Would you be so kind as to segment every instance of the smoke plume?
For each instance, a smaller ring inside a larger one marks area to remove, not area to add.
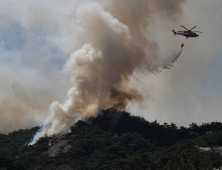
[[[79,31],[82,35],[82,40],[84,43],[81,48],[72,53],[72,54],[65,64],[64,71],[70,75],[73,86],[68,93],[68,99],[63,105],[58,102],[53,102],[50,107],[50,115],[43,123],[41,131],[36,134],[31,144],[35,143],[38,138],[46,134],[51,135],[55,133],[67,131],[70,125],[74,123],[80,118],[92,116],[96,116],[99,109],[105,109],[110,107],[114,107],[120,110],[124,110],[130,101],[139,102],[143,99],[142,93],[138,90],[129,88],[127,83],[137,68],[145,63],[155,63],[150,65],[146,65],[150,71],[156,72],[159,69],[165,68],[175,61],[175,56],[173,59],[169,58],[161,60],[158,53],[159,49],[157,43],[145,37],[143,33],[146,29],[149,23],[149,18],[156,13],[161,18],[172,18],[177,19],[179,15],[183,1],[173,0],[165,2],[159,0],[155,1],[149,0],[123,0],[121,1],[111,0],[106,2],[98,1],[82,1],[78,7],[74,18]]]

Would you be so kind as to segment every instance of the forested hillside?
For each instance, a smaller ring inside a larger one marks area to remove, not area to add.
[[[192,123],[189,128],[181,127],[177,127],[174,123],[169,124],[165,123],[161,125],[156,121],[150,122],[140,117],[133,116],[126,112],[120,112],[113,108],[102,110],[98,117],[85,119],[84,121],[79,121],[70,128],[70,132],[66,134],[58,134],[51,136],[42,138],[34,145],[28,147],[28,142],[32,139],[33,135],[38,131],[39,127],[35,127],[31,129],[20,130],[7,134],[0,134],[0,170],[6,169],[8,170],[19,169],[24,170],[28,169],[35,170],[82,170],[123,169],[132,170],[136,169],[159,170],[210,170],[222,166],[222,150],[220,146],[222,146],[222,123],[215,122],[199,125]]]

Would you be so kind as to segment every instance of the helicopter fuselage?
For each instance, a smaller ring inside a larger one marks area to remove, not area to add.
[[[173,35],[181,35],[186,37],[187,38],[191,37],[191,38],[195,37],[195,38],[199,36],[199,35],[191,31],[183,31],[177,32],[174,30],[171,31],[175,34]]]

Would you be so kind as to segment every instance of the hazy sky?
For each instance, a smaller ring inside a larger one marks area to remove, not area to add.
[[[64,70],[64,66],[73,52],[82,48],[86,40],[84,33],[85,29],[79,26],[78,14],[82,12],[78,6],[92,1],[76,0],[77,1],[69,0],[62,1],[56,0],[43,0],[37,1],[23,0],[19,1],[13,0],[0,0],[1,4],[0,9],[0,132],[7,132],[17,129],[30,127],[44,121],[49,114],[50,105],[54,100],[63,103],[67,100],[67,94],[69,90],[73,85],[70,81],[70,75]],[[165,58],[180,51],[180,46],[187,38],[180,36],[174,36],[171,30],[183,30],[181,24],[188,28],[196,26],[195,30],[204,32],[197,38],[190,38],[186,41],[182,53],[172,69],[166,70],[162,70],[162,73],[155,75],[146,71],[145,75],[137,69],[131,77],[128,86],[137,89],[143,94],[144,98],[143,102],[137,103],[131,102],[127,108],[132,114],[142,116],[149,121],[157,120],[161,123],[166,122],[187,126],[193,122],[200,124],[203,122],[222,121],[222,66],[221,68],[222,61],[221,57],[222,49],[222,36],[221,32],[222,26],[222,0],[183,0],[180,4],[176,4],[179,9],[176,14],[179,16],[174,16],[168,13],[164,17],[164,11],[160,12],[157,10],[163,10],[168,7],[152,9],[151,15],[144,22],[146,28],[143,34],[149,41],[149,45],[157,44],[159,57]],[[106,12],[124,23],[120,27],[130,31],[134,29],[129,25],[127,25],[128,20],[124,20],[119,12],[111,9]],[[95,1],[105,7],[104,11],[109,8],[107,4],[104,5],[102,1],[97,0]],[[155,52],[151,49],[155,47],[148,46],[146,51],[150,50],[155,59]],[[151,4],[150,6],[162,6],[160,2],[156,0],[156,4]],[[131,12],[128,17],[133,20],[136,14]],[[174,8],[173,2],[168,8]],[[129,6],[123,6],[123,10]],[[96,28],[101,26],[96,25]],[[165,10],[169,12],[172,10]],[[152,41],[156,43],[150,43]]]

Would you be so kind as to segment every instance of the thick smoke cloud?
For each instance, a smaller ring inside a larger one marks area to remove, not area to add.
[[[153,13],[151,9],[156,9],[162,17],[162,12],[170,17],[174,17],[179,11],[182,2],[174,4],[179,7],[173,10],[163,3],[159,4],[142,1],[120,1],[122,2],[110,1],[103,3],[93,1],[80,3],[77,9],[75,18],[79,29],[82,34],[82,38],[85,43],[80,49],[75,51],[67,61],[65,65],[65,71],[70,72],[72,84],[75,86],[68,91],[68,99],[63,105],[57,102],[53,103],[50,108],[51,114],[44,123],[41,131],[37,133],[31,144],[35,142],[40,137],[46,134],[49,135],[67,130],[69,126],[79,119],[80,115],[82,117],[96,116],[99,109],[105,109],[111,107],[115,107],[120,110],[124,110],[129,102],[135,101],[139,102],[143,99],[143,95],[138,90],[129,88],[127,83],[130,79],[136,69],[144,63],[159,61],[158,50],[158,45],[144,36],[143,32],[147,26],[149,17]],[[133,16],[129,17],[130,12]],[[169,64],[169,60],[165,63]]]

